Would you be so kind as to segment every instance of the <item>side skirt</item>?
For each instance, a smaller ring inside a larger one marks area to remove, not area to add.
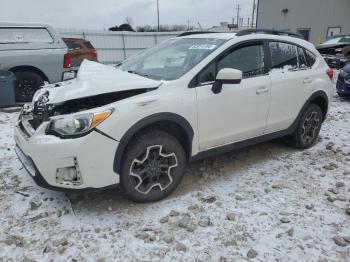
[[[223,154],[243,148],[247,147],[268,141],[287,136],[293,134],[293,133],[295,129],[289,128],[289,129],[270,134],[265,135],[258,137],[235,143],[227,145],[221,146],[201,152],[194,156],[193,155],[189,162],[192,162],[219,155]]]

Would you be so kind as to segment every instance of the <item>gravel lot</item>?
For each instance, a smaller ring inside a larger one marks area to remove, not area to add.
[[[322,131],[319,143],[311,149],[303,152],[290,148],[280,141],[266,143],[192,164],[188,168],[186,178],[175,193],[163,202],[145,205],[134,204],[126,200],[116,191],[111,191],[82,195],[68,195],[39,188],[24,171],[14,153],[13,129],[18,113],[0,113],[0,261],[179,261],[350,261],[350,99],[346,100],[335,97],[332,109]]]

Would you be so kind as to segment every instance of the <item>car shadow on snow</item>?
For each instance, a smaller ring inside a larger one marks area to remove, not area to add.
[[[82,212],[95,212],[101,215],[112,212],[126,212],[131,213],[136,212],[157,206],[170,204],[175,201],[181,201],[183,197],[194,192],[205,191],[216,183],[222,181],[227,181],[239,175],[247,169],[254,166],[285,154],[298,151],[289,147],[281,140],[276,140],[270,142],[264,143],[203,160],[189,164],[184,179],[175,192],[171,194],[168,198],[157,203],[140,204],[136,204],[128,200],[124,197],[121,189],[119,188],[83,194],[71,194],[67,195],[71,202],[73,207],[77,213]]]

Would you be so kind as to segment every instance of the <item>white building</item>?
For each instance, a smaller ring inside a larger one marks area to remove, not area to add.
[[[332,35],[343,34],[350,34],[350,0],[259,0],[258,4],[257,19],[257,28],[270,29],[285,30],[299,33],[303,35],[310,41],[316,44],[323,42]]]

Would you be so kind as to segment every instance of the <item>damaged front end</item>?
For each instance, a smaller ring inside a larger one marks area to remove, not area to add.
[[[23,131],[27,136],[31,136],[44,122],[49,122],[46,133],[58,136],[63,138],[70,137],[69,132],[65,133],[62,129],[70,130],[73,136],[74,127],[77,135],[82,135],[87,130],[82,128],[90,124],[90,129],[103,118],[102,121],[112,113],[112,109],[106,107],[111,104],[126,99],[157,89],[163,82],[151,79],[117,69],[112,67],[89,61],[84,60],[79,70],[77,78],[73,80],[44,86],[34,95],[33,102],[23,107],[19,125]],[[100,107],[102,111],[98,111]]]
[[[85,111],[98,108],[102,108],[110,104],[132,97],[154,90],[155,89],[139,89],[119,91],[97,95],[90,97],[86,97],[70,100],[57,104],[51,104],[49,99],[50,95],[50,89],[45,89],[40,91],[40,93],[36,95],[32,103],[24,106],[21,112],[19,125],[24,133],[29,137],[37,130],[42,123],[46,122],[50,122],[46,129],[46,134],[53,135],[63,138],[70,138],[83,135],[90,131],[109,116],[113,111],[113,109],[102,110],[101,112],[93,113],[85,113]],[[68,132],[64,132],[63,128],[72,129]]]
[[[327,63],[331,68],[336,69],[340,69],[342,68],[349,62],[350,58],[350,45],[348,44],[333,44],[329,45],[321,45],[317,47],[317,49],[324,58]]]
[[[44,86],[34,96],[32,103],[24,105],[21,111],[15,130],[16,151],[19,158],[28,172],[39,185],[46,188],[76,190],[107,187],[119,183],[119,176],[110,168],[114,162],[114,155],[119,142],[101,131],[97,132],[97,126],[117,111],[119,101],[133,98],[156,89],[163,83],[94,63],[90,62],[83,62],[77,78],[73,80]],[[100,159],[92,164],[90,159]],[[100,158],[102,152],[104,157]]]

